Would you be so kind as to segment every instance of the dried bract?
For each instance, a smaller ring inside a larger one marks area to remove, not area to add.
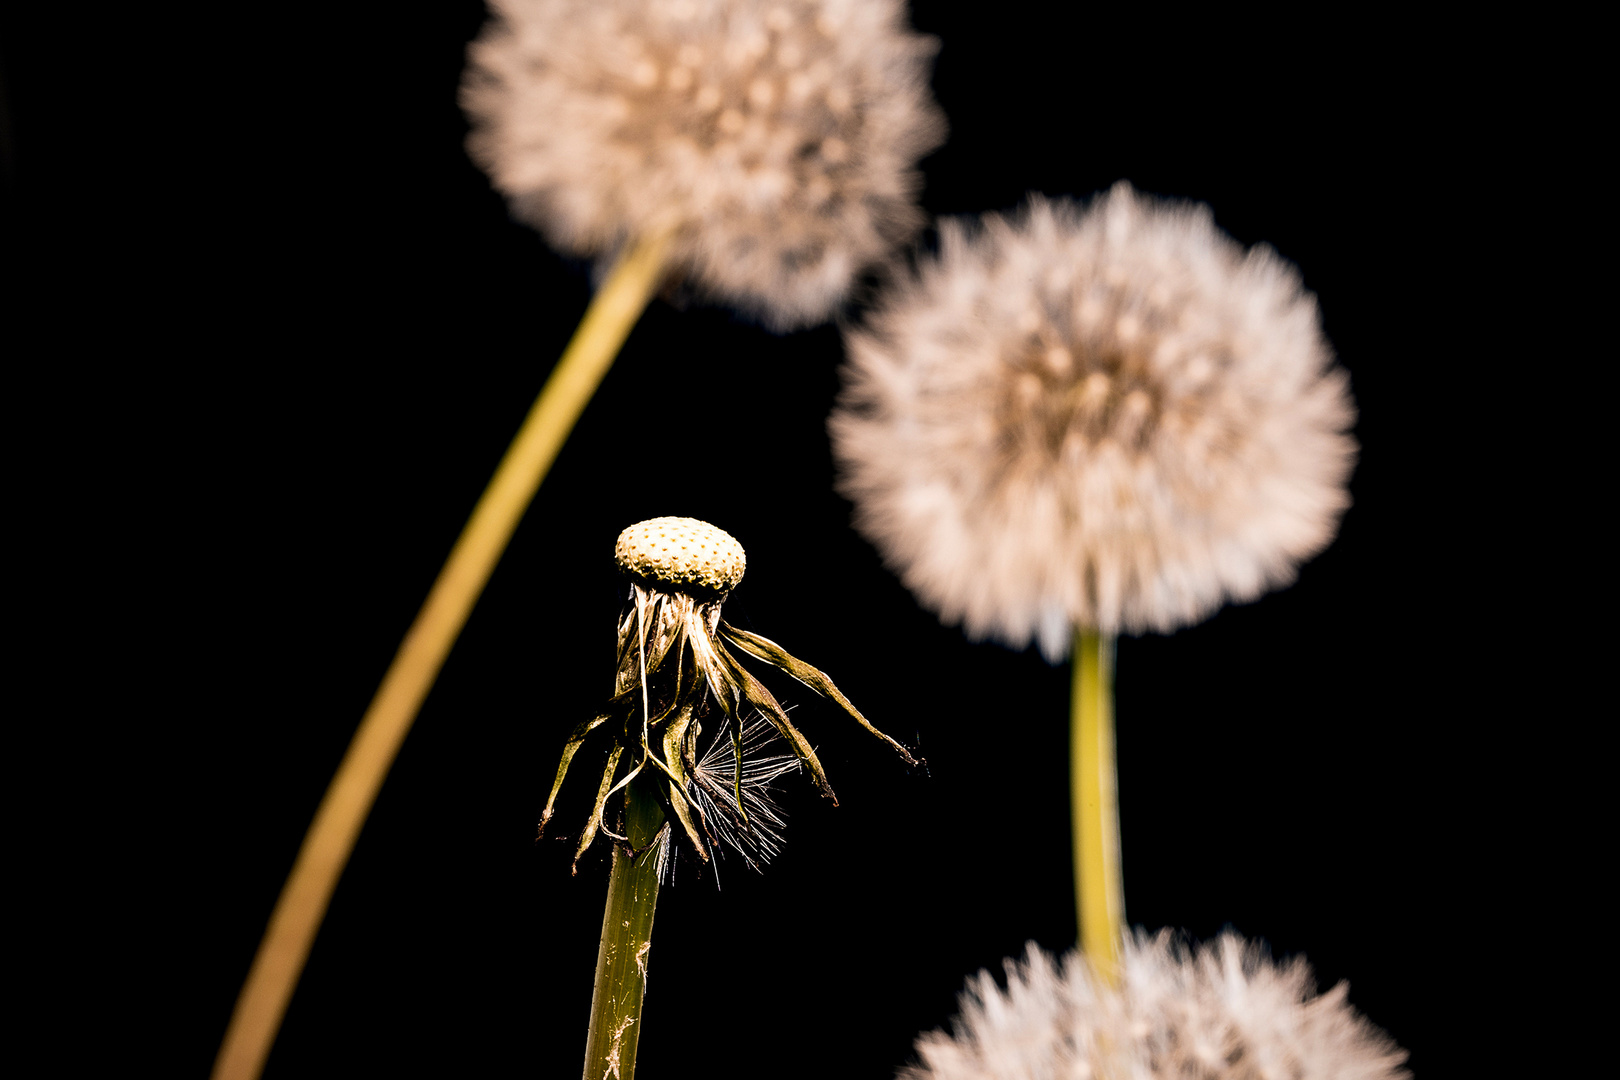
[[[1408,1055],[1349,1005],[1345,983],[1318,997],[1310,968],[1301,960],[1275,964],[1256,946],[1228,933],[1209,945],[1189,947],[1167,933],[1126,940],[1121,977],[1117,990],[1098,980],[1080,953],[1070,953],[1060,965],[1030,942],[1024,963],[1006,960],[1007,989],[1000,989],[988,970],[969,981],[952,1034],[936,1031],[920,1037],[916,1045],[920,1063],[900,1071],[899,1080],[1283,1080],[1396,1080],[1410,1076],[1401,1066]]]
[[[743,576],[746,563],[743,547],[728,533],[696,519],[664,516],[634,524],[620,533],[615,550],[617,562],[631,580],[629,603],[619,623],[618,666],[613,697],[599,714],[579,726],[568,740],[539,826],[543,834],[573,758],[593,731],[607,729],[613,738],[591,813],[576,845],[575,864],[605,825],[603,816],[611,798],[644,772],[653,778],[662,802],[691,846],[705,862],[717,841],[737,849],[751,866],[766,861],[776,850],[774,831],[781,821],[762,796],[767,786],[787,770],[782,759],[760,756],[760,737],[745,723],[756,711],[793,750],[789,762],[806,768],[825,797],[837,801],[814,751],[769,690],[735,659],[728,645],[776,667],[819,694],[831,698],[867,730],[889,744],[910,764],[920,763],[903,746],[874,728],[821,671],[795,658],[766,638],[730,626],[721,620],[721,604]],[[730,753],[698,750],[704,723],[718,713],[731,741]],[[729,786],[722,779],[722,766],[729,766]]]
[[[673,256],[700,286],[782,329],[826,319],[862,267],[879,260],[919,227],[917,159],[943,141],[944,121],[929,97],[927,65],[936,43],[908,32],[897,0],[490,0],[496,20],[472,48],[462,102],[476,125],[469,146],[521,218],[542,229],[554,245],[573,254],[608,255],[631,239],[675,229]]]
[[[1166,631],[1205,618],[1226,600],[1243,601],[1293,580],[1298,562],[1326,547],[1349,500],[1345,486],[1355,455],[1348,381],[1322,336],[1315,297],[1303,290],[1298,272],[1264,245],[1246,252],[1215,227],[1208,207],[1148,201],[1122,183],[1087,208],[1037,199],[1014,219],[988,215],[979,229],[955,221],[942,224],[940,255],[850,338],[846,388],[830,424],[844,492],[857,503],[857,523],[923,603],[976,637],[991,636],[1021,649],[1034,638],[1052,661],[1065,655],[1075,626],[1106,632]]]

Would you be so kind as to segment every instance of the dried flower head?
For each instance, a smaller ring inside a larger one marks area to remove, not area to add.
[[[975,637],[992,636],[1021,649],[1034,637],[1049,660],[1065,656],[1075,626],[1107,632],[1167,630],[1204,618],[1227,599],[1243,601],[1293,579],[1296,564],[1327,545],[1349,500],[1344,486],[1355,455],[1347,376],[1333,365],[1313,296],[1303,290],[1298,272],[1265,245],[1246,252],[1214,226],[1208,207],[1145,200],[1123,182],[1088,208],[1036,199],[1015,219],[989,215],[977,231],[955,221],[941,225],[941,254],[850,339],[846,389],[830,424],[845,493],[857,503],[856,521],[922,602]]]
[[[630,596],[619,626],[617,674],[613,696],[600,714],[579,726],[568,740],[539,826],[543,834],[572,759],[591,732],[604,727],[613,737],[593,808],[576,846],[575,865],[601,829],[622,840],[603,823],[608,800],[644,772],[653,778],[662,803],[698,856],[707,862],[716,841],[733,846],[751,866],[767,860],[777,847],[771,829],[781,822],[762,794],[766,786],[785,771],[783,760],[759,755],[760,735],[744,722],[756,710],[791,747],[794,763],[807,769],[824,795],[837,802],[817,756],[772,694],[732,656],[727,644],[778,668],[845,709],[860,725],[892,746],[909,764],[919,763],[902,745],[875,729],[822,672],[790,655],[772,641],[724,623],[721,604],[742,578],[746,564],[743,547],[728,533],[697,519],[663,516],[629,526],[618,537],[614,556],[631,581]],[[730,732],[731,750],[698,752],[703,723],[719,710],[722,732]]]
[[[987,970],[968,982],[952,1036],[938,1030],[918,1038],[919,1064],[900,1071],[900,1080],[1322,1080],[1393,1080],[1410,1075],[1400,1067],[1408,1055],[1348,1005],[1346,983],[1318,997],[1311,971],[1301,958],[1277,965],[1257,946],[1228,933],[1208,945],[1189,947],[1165,931],[1154,937],[1142,935],[1126,940],[1120,984],[1116,989],[1097,979],[1080,953],[1070,953],[1059,966],[1031,942],[1024,963],[1006,960],[1007,987],[1003,992]]]
[[[576,254],[608,254],[632,238],[675,229],[673,258],[703,287],[782,329],[821,321],[845,295],[855,273],[913,233],[922,219],[912,200],[920,182],[914,163],[943,140],[944,124],[926,89],[934,40],[907,32],[898,0],[490,0],[496,20],[472,48],[462,102],[476,125],[469,146],[521,218],[537,226],[560,248]]]

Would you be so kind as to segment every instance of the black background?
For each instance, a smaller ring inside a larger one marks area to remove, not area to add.
[[[18,354],[36,363],[11,404],[17,504],[26,506],[22,678],[51,688],[18,746],[19,822],[43,972],[25,1016],[91,1018],[53,1044],[70,1060],[95,1052],[203,1076],[286,870],[359,716],[480,490],[587,304],[592,276],[516,223],[465,155],[455,87],[480,3],[129,11],[89,45],[63,27],[7,27],[5,53],[12,120],[7,228],[23,272],[11,290]],[[790,784],[786,853],[761,877],[727,862],[718,892],[688,866],[660,903],[640,1059],[643,1075],[890,1077],[918,1032],[948,1023],[964,977],[1036,943],[1060,951],[1074,942],[1066,789],[1068,670],[941,628],[850,529],[824,436],[843,351],[836,326],[776,337],[718,308],[653,303],[544,484],[406,743],[343,878],[265,1075],[574,1075],[580,1065],[607,864],[601,848],[570,879],[567,842],[532,838],[563,736],[609,689],[620,591],[610,547],[624,524],[665,513],[710,519],[742,540],[750,569],[727,614],[829,672],[870,718],[926,755],[928,774],[909,770],[825,703],[774,682],[822,756],[842,806]],[[1486,483],[1506,475],[1476,399],[1500,347],[1471,217],[1513,183],[1502,122],[1515,102],[1467,79],[1466,46],[1445,27],[1210,21],[1157,9],[1069,18],[1035,3],[919,4],[913,22],[942,41],[933,84],[952,136],[923,166],[931,216],[1010,210],[1030,191],[1085,197],[1124,177],[1146,192],[1205,201],[1239,242],[1268,242],[1300,267],[1355,388],[1362,453],[1340,537],[1290,588],[1175,634],[1119,642],[1117,704],[1127,912],[1131,923],[1209,937],[1227,926],[1311,960],[1324,987],[1347,978],[1353,1003],[1407,1047],[1420,1074],[1445,1075],[1472,1051],[1438,1000],[1470,992],[1457,957],[1524,879],[1494,873],[1482,853],[1520,820],[1493,798],[1511,690],[1491,686],[1489,603],[1478,594]]]

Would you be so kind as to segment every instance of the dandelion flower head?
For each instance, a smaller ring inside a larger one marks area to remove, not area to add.
[[[1060,963],[1030,943],[1024,963],[1006,960],[1007,987],[1002,990],[987,970],[968,982],[952,1035],[937,1030],[917,1040],[918,1063],[899,1072],[899,1080],[1275,1080],[1402,1080],[1407,1054],[1348,1004],[1345,983],[1317,996],[1311,970],[1301,959],[1277,965],[1257,946],[1228,933],[1210,944],[1189,947],[1167,933],[1127,939],[1118,988],[1100,982],[1080,953],[1071,953]]]
[[[699,286],[783,329],[823,320],[846,293],[855,274],[911,235],[923,220],[912,199],[921,182],[914,163],[943,140],[944,122],[926,87],[934,40],[907,32],[898,0],[490,0],[496,19],[472,48],[462,100],[475,125],[469,148],[520,216],[570,254],[608,255],[628,240],[673,229],[673,257]]]
[[[1226,600],[1244,601],[1292,580],[1298,563],[1327,546],[1349,501],[1345,485],[1355,454],[1348,380],[1323,339],[1316,302],[1293,267],[1263,245],[1246,252],[1215,227],[1208,207],[1148,200],[1123,183],[1085,208],[1037,198],[1017,217],[987,216],[981,228],[943,222],[939,255],[850,337],[846,387],[830,425],[845,492],[856,502],[856,522],[924,604],[974,637],[993,637],[1020,649],[1034,639],[1053,662],[1065,655],[1076,626],[1106,632],[1167,631],[1205,618]]]

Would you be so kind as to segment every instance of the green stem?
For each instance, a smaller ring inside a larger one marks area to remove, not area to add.
[[[615,844],[596,971],[583,1080],[633,1080],[647,973],[652,925],[659,887],[658,869],[667,835],[661,836],[665,817],[653,792],[638,779],[626,788],[626,835],[639,854],[629,855],[621,844]]]
[[[1116,982],[1124,919],[1113,707],[1113,673],[1114,637],[1078,630],[1074,646],[1071,745],[1071,785],[1077,905],[1082,949],[1099,975],[1110,982]]]

